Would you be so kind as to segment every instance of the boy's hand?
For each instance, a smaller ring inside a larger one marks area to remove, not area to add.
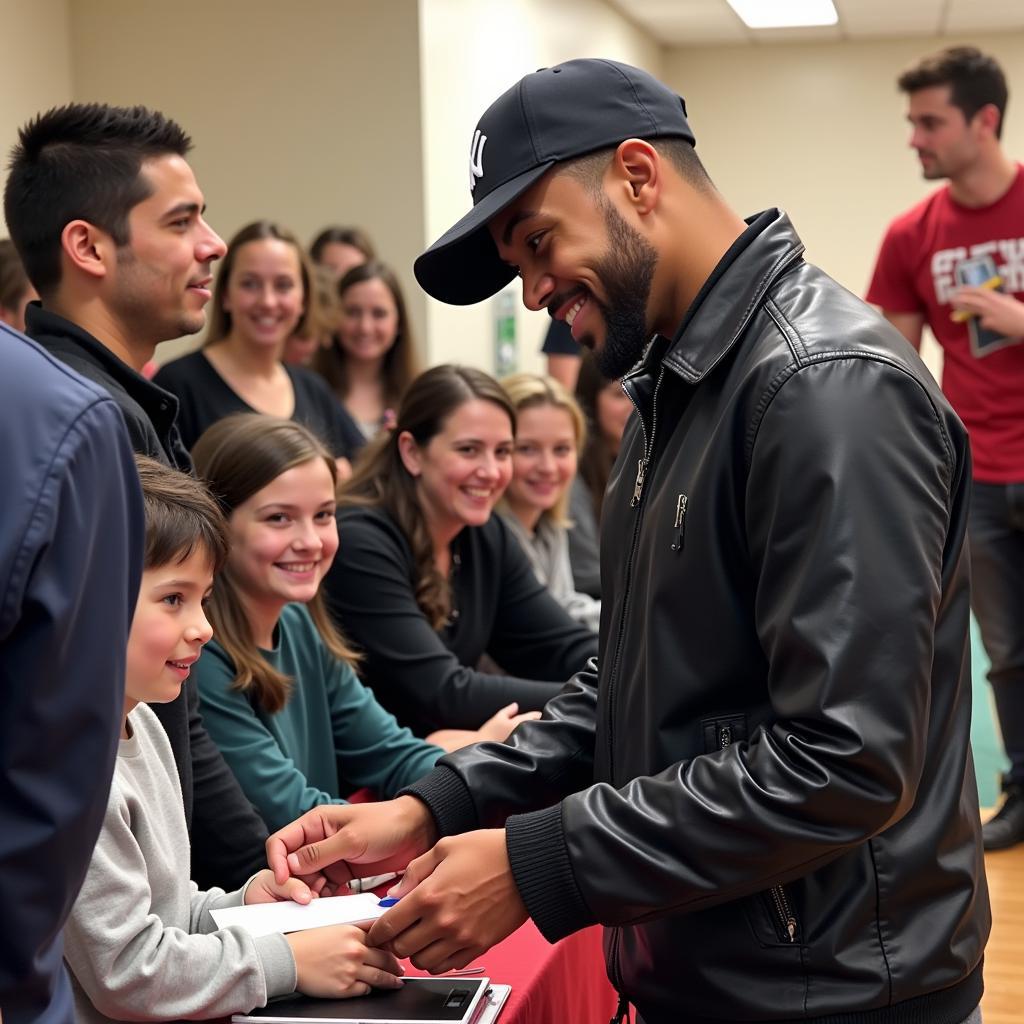
[[[246,889],[244,901],[245,905],[268,903],[291,900],[304,906],[320,895],[326,881],[323,876],[305,879],[293,876],[288,878],[283,884],[277,882],[272,871],[263,868],[251,881]]]
[[[285,936],[295,957],[297,976],[297,991],[310,996],[325,998],[344,998],[365,995],[373,988],[401,988],[404,970],[391,952],[366,946],[366,934],[358,926],[338,925],[295,932]]]

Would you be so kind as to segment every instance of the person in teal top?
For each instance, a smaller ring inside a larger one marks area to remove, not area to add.
[[[215,633],[206,657],[193,668],[205,725],[245,792],[272,829],[280,828],[317,805],[343,802],[339,773],[351,788],[370,787],[378,797],[390,797],[428,772],[446,750],[484,739],[503,740],[522,717],[507,707],[480,730],[444,730],[422,740],[397,723],[358,679],[352,666],[358,661],[323,606],[318,588],[339,547],[335,515],[336,463],[327,448],[305,427],[293,421],[243,413],[220,420],[201,437],[192,451],[197,472],[206,482],[228,520],[230,552],[214,586],[208,609]]]
[[[428,772],[445,751],[414,736],[378,704],[347,663],[338,659],[325,645],[307,608],[297,602],[283,607],[271,648],[259,652],[276,671],[294,680],[286,705],[274,714],[255,704],[235,684],[236,668],[228,652],[213,639],[201,660],[193,670],[199,689],[204,724],[243,787],[271,829],[280,828],[317,804],[346,802],[338,796],[338,759],[342,761],[345,778],[354,784],[368,787],[381,797],[390,796]]]

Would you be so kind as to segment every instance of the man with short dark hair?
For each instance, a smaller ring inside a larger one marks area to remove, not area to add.
[[[180,126],[160,113],[141,107],[124,108],[95,104],[73,104],[48,111],[24,126],[12,155],[3,204],[9,231],[42,302],[27,307],[27,333],[45,349],[106,389],[120,406],[135,450],[182,470],[191,471],[191,461],[176,429],[177,399],[140,375],[159,342],[202,330],[210,296],[211,264],[225,253],[224,243],[203,219],[204,199],[186,158],[192,143]],[[192,839],[193,879],[201,886],[239,886],[262,862],[266,829],[201,724],[195,684],[189,683],[175,701],[155,708],[173,747]]]
[[[1004,154],[1000,141],[1008,94],[1003,72],[992,58],[971,47],[954,47],[927,58],[900,76],[898,86],[907,95],[912,146],[918,154],[924,178],[949,182],[891,222],[882,245],[867,296],[917,349],[926,322],[944,351],[943,389],[969,431],[973,461],[973,484],[969,527],[972,576],[972,603],[991,664],[989,674],[1010,769],[1002,781],[1006,797],[999,812],[982,830],[986,850],[1004,849],[1024,840],[1024,457],[1024,168]]]
[[[605,925],[608,974],[621,995],[650,1024],[752,1021],[881,1024],[976,1021],[989,917],[969,735],[968,574],[963,551],[970,475],[966,435],[924,366],[885,320],[802,258],[803,247],[787,217],[774,208],[744,221],[727,205],[698,160],[682,99],[645,72],[609,61],[580,59],[527,76],[486,110],[474,135],[473,209],[416,261],[416,277],[432,296],[458,305],[480,301],[520,276],[526,306],[565,321],[610,378],[620,377],[635,407],[603,504],[601,655],[504,744],[482,744],[457,752],[391,804],[316,810],[270,839],[267,852],[277,873],[333,867],[335,879],[408,865],[397,905],[373,924],[368,937],[436,973],[463,965],[531,916],[550,941],[597,922]]]

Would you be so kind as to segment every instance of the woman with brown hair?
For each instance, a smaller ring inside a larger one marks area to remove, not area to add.
[[[491,514],[509,481],[516,416],[503,390],[489,375],[471,368],[444,365],[426,371],[410,385],[398,411],[396,427],[373,443],[339,498],[339,524],[345,547],[325,581],[328,605],[362,654],[362,677],[373,689],[379,701],[420,736],[442,727],[474,728],[511,701],[523,711],[540,709],[597,650],[596,634],[574,622],[535,578],[528,560],[505,524]],[[511,675],[490,675],[474,668],[485,652]]]
[[[394,412],[404,392],[420,370],[413,334],[400,284],[392,269],[380,261],[370,261],[350,269],[337,284],[339,311],[337,329],[332,343],[317,354],[315,365],[367,438],[372,440],[382,427],[393,425]]]
[[[291,334],[302,331],[307,314],[311,280],[308,262],[293,234],[268,221],[257,221],[241,229],[232,239],[218,273],[211,306],[209,330],[202,349],[164,365],[153,380],[178,397],[180,405],[177,422],[184,443],[190,449],[209,426],[234,412],[257,412],[302,422],[326,443],[335,458],[346,460],[338,467],[347,476],[350,460],[364,442],[355,424],[316,374],[281,362],[286,343]]]

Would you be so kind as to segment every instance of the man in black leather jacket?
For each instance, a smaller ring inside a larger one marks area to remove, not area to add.
[[[477,127],[471,162],[475,209],[417,261],[417,279],[434,296],[456,304],[481,300],[520,274],[525,304],[563,320],[637,405],[606,498],[602,531],[603,606],[599,657],[504,745],[484,744],[446,757],[432,774],[390,804],[312,812],[267,844],[276,871],[333,866],[335,880],[412,862],[397,893],[405,898],[374,925],[369,938],[435,972],[464,964],[531,916],[551,941],[596,922],[605,926],[609,977],[647,1023],[737,1021],[955,1024],[975,1016],[982,990],[981,961],[990,923],[969,733],[968,569],[963,549],[971,468],[965,431],[916,355],[878,315],[802,258],[802,245],[785,215],[773,209],[744,222],[727,206],[696,159],[682,101],[642,71],[590,59],[531,74],[492,105]]]

